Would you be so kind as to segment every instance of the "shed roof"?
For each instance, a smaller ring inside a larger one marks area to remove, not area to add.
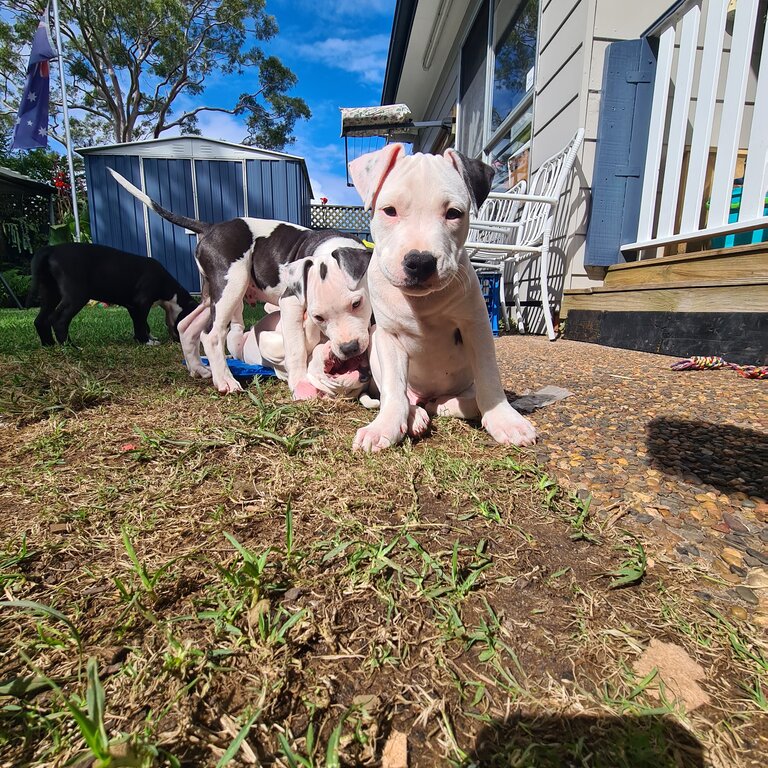
[[[304,173],[311,197],[313,195],[310,178],[305,159],[301,156],[239,144],[217,139],[193,135],[185,135],[132,142],[77,148],[75,151],[82,155],[136,156],[146,158],[196,160],[217,160],[228,161],[251,160],[284,160],[299,163]]]
[[[231,160],[248,159],[284,159],[304,162],[304,158],[295,155],[194,135],[186,135],[145,140],[141,141],[77,148],[76,151],[80,154],[138,155],[144,157],[160,157],[164,158],[175,157],[181,159]]]
[[[22,174],[2,166],[0,166],[0,192],[9,193],[25,192],[39,195],[50,196],[54,191],[53,186]]]

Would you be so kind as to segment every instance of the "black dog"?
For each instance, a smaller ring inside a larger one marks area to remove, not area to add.
[[[39,295],[41,307],[34,324],[43,345],[54,345],[52,328],[59,343],[66,343],[71,321],[90,299],[123,306],[128,310],[133,322],[135,339],[142,344],[158,343],[150,334],[147,318],[151,307],[157,303],[164,307],[170,337],[178,341],[177,323],[198,305],[172,275],[155,260],[139,256],[101,245],[69,243],[55,246],[47,246],[37,251],[32,260],[32,282],[27,301],[27,307]]]

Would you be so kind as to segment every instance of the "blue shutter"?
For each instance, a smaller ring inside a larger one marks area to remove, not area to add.
[[[636,240],[643,180],[644,163],[647,145],[656,61],[647,39],[615,42],[607,47],[603,79],[595,163],[593,175],[591,209],[586,242],[585,266],[608,266],[624,261],[619,246]]]

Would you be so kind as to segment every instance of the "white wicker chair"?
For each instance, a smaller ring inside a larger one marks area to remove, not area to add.
[[[559,200],[572,169],[584,135],[583,129],[579,129],[565,148],[542,164],[532,179],[527,194],[518,192],[518,184],[509,193],[491,193],[472,222],[467,247],[472,265],[479,271],[494,271],[500,274],[500,302],[506,322],[510,322],[506,304],[504,274],[507,265],[511,265],[516,318],[520,332],[525,332],[519,295],[518,264],[534,257],[540,256],[539,274],[542,308],[549,340],[556,339],[552,318],[549,295],[548,278],[550,239]]]
[[[515,233],[522,203],[518,198],[526,193],[527,182],[523,180],[514,185],[506,195],[491,194],[479,209],[476,217],[471,223],[466,247],[474,249],[481,244],[504,245],[510,240],[510,232]],[[504,254],[486,255],[487,251],[475,258],[476,250],[469,250],[470,260],[478,274],[494,273],[499,275],[499,302],[505,322],[509,326],[509,314],[506,302],[505,274],[506,270]]]

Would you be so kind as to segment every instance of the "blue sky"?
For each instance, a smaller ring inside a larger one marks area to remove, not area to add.
[[[276,55],[298,76],[298,83],[292,93],[303,98],[312,110],[312,119],[298,122],[294,133],[297,142],[286,147],[286,152],[303,156],[306,160],[315,197],[326,196],[332,204],[360,204],[359,195],[346,184],[343,141],[340,137],[340,107],[372,106],[380,103],[395,0],[330,0],[324,3],[316,0],[267,0],[267,11],[277,18],[280,29],[279,36],[262,46],[267,53]],[[238,142],[244,138],[246,132],[239,118],[221,113],[201,113],[199,125],[204,136]],[[240,93],[249,89],[248,74],[238,78],[221,77],[211,83],[202,99],[213,105],[230,106]]]

